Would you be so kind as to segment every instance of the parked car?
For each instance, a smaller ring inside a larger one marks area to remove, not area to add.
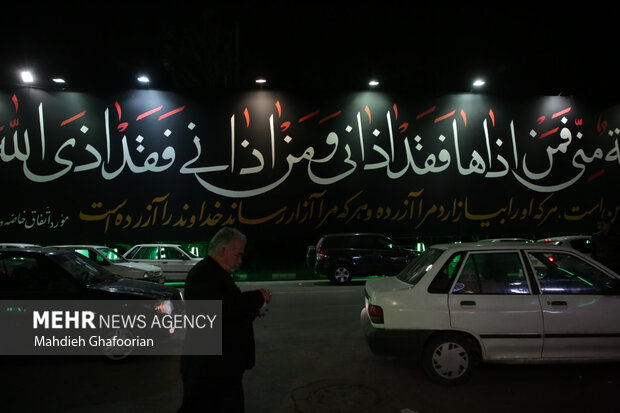
[[[413,355],[419,358],[426,374],[435,381],[451,384],[466,380],[479,362],[526,362],[620,360],[620,276],[593,260],[569,248],[537,243],[510,244],[498,243],[436,244],[409,264],[397,277],[371,279],[366,282],[364,307],[361,313],[362,327],[371,350],[376,354]]]
[[[46,248],[14,248],[0,250],[0,300],[18,300],[22,303],[26,302],[70,300],[119,300],[122,308],[126,306],[129,300],[153,300],[153,305],[151,311],[166,314],[182,309],[183,296],[179,290],[172,287],[145,281],[123,278],[110,272],[81,255],[70,251]],[[119,353],[113,348],[108,348],[105,355],[112,359],[122,359],[131,353],[131,348]],[[109,333],[124,338],[129,333],[126,329],[111,330]],[[174,329],[160,331],[168,338],[172,338]]]
[[[535,242],[542,243],[547,243],[560,246],[565,246],[576,250],[589,256],[591,255],[592,243],[592,235],[571,235],[569,236],[560,236],[541,239]]]
[[[339,284],[349,283],[353,277],[358,277],[374,275],[394,275],[399,273],[413,257],[417,257],[418,253],[412,249],[402,248],[390,238],[382,234],[370,233],[344,233],[340,234],[331,234],[322,236],[316,246],[316,255],[314,267],[315,273],[326,276],[334,283]]]
[[[125,258],[133,262],[145,263],[155,265],[161,268],[166,281],[185,281],[188,272],[194,265],[202,260],[202,258],[194,254],[182,246],[175,244],[141,244],[131,247],[124,255]]]
[[[152,281],[160,283],[164,283],[164,278],[162,269],[154,265],[143,263],[131,262],[122,256],[117,254],[114,250],[106,246],[86,245],[59,245],[52,248],[67,249],[79,253],[100,265],[104,266],[109,271],[122,277]]]

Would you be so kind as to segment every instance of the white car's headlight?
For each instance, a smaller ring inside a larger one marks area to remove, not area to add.
[[[148,271],[144,273],[143,277],[146,278],[153,278],[158,277],[161,275],[161,271]]]

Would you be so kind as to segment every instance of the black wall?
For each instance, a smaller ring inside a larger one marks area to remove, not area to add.
[[[379,231],[403,240],[433,240],[527,234],[537,236],[566,233],[593,232],[595,219],[602,214],[616,220],[620,203],[618,194],[620,106],[563,97],[542,97],[514,100],[478,95],[455,95],[419,100],[414,96],[365,92],[330,96],[293,94],[265,91],[191,96],[152,90],[133,90],[111,95],[47,91],[24,88],[0,92],[0,169],[3,198],[0,209],[0,240],[48,244],[66,242],[129,243],[161,241],[204,242],[222,225],[235,225],[248,235],[257,251],[302,251],[323,233],[338,231]]]

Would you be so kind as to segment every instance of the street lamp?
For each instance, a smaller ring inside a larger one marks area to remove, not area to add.
[[[33,83],[34,81],[34,79],[32,73],[29,71],[22,71],[21,74],[22,81],[25,83]]]

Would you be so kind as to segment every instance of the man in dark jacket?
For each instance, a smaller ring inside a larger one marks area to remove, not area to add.
[[[243,371],[253,368],[255,360],[255,347],[252,323],[263,305],[271,300],[271,293],[264,289],[242,292],[232,279],[231,275],[241,263],[246,241],[245,235],[233,228],[223,228],[210,240],[207,257],[190,269],[186,280],[184,294],[185,300],[222,300],[222,356],[181,356],[181,370],[183,381],[183,404],[178,412],[244,412],[244,403],[242,381]]]

